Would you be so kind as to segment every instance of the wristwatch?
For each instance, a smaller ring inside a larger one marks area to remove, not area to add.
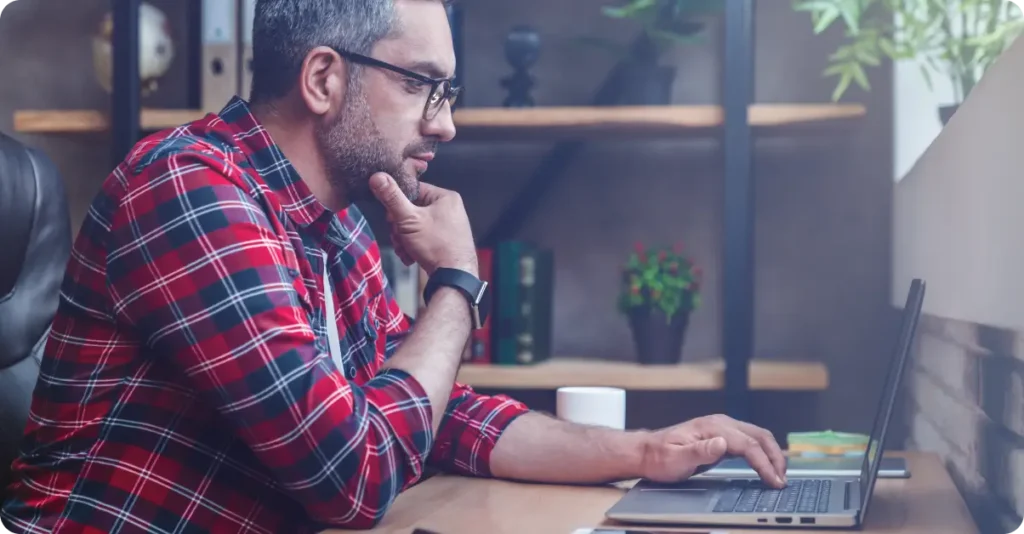
[[[480,329],[486,320],[490,306],[490,293],[488,289],[488,283],[463,270],[442,267],[435,270],[425,286],[423,295],[425,303],[429,303],[432,296],[441,286],[451,287],[459,291],[467,300],[470,306],[474,329]]]

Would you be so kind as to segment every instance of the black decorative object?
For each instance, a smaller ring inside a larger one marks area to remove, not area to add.
[[[503,103],[503,107],[534,107],[534,101],[530,93],[534,83],[533,77],[528,73],[528,69],[538,60],[540,52],[540,36],[534,28],[524,25],[520,25],[513,28],[506,37],[505,48],[506,61],[514,68],[514,73],[503,79],[500,84],[510,92]]]
[[[463,22],[463,7],[457,2],[452,2],[446,5],[446,11],[451,31],[452,39],[456,62],[453,85],[463,87],[463,96],[457,101],[456,106],[465,102],[465,94],[463,70],[464,66],[464,45]]]
[[[648,34],[643,34],[632,47],[630,58],[619,66],[616,73],[618,90],[617,104],[631,106],[666,105],[671,103],[673,87],[677,72],[675,67],[659,64],[660,50]]]
[[[943,126],[946,126],[957,111],[959,107],[959,104],[954,104],[953,105],[941,106],[938,110],[939,117]]]

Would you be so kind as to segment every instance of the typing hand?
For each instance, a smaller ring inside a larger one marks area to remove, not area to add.
[[[751,424],[738,421],[723,415],[713,415],[696,419],[653,432],[644,448],[642,467],[644,478],[660,482],[673,482],[688,479],[702,466],[718,463],[726,454],[744,457],[767,485],[782,488],[785,484],[785,458],[778,444],[770,432]]]
[[[425,183],[419,183],[419,196],[415,204],[404,194],[392,177],[384,173],[375,173],[370,180],[371,190],[387,211],[387,220],[392,224],[391,238],[397,253],[407,265],[414,261],[430,275],[439,267],[457,268],[478,276],[477,254],[470,224],[461,197],[458,193]]]

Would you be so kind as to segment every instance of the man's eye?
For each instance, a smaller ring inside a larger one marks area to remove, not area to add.
[[[419,80],[414,79],[410,78],[406,78],[405,80],[407,88],[412,91],[417,92],[421,91],[427,84]]]

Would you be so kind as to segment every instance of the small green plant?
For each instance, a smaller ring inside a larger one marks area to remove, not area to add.
[[[921,74],[931,89],[935,73],[949,78],[954,88],[956,103],[962,102],[989,68],[1024,29],[1024,20],[1020,9],[1007,0],[793,0],[793,9],[810,14],[815,33],[820,34],[836,23],[842,24],[847,41],[830,56],[830,63],[824,75],[839,78],[831,99],[837,102],[854,82],[865,91],[872,89],[865,69],[880,66],[884,57],[894,61],[915,59],[921,62]]]
[[[701,269],[683,254],[683,245],[679,243],[672,247],[660,247],[648,248],[637,242],[622,272],[622,285],[619,300],[619,310],[627,315],[640,310],[661,310],[669,323],[675,314],[689,312],[699,307],[700,303]]]
[[[636,21],[640,27],[649,49],[644,51],[654,57],[659,56],[666,50],[674,46],[701,43],[703,38],[704,23],[696,19],[701,16],[710,15],[721,12],[724,7],[724,0],[627,0],[626,4],[615,6],[603,6],[600,11],[609,18]],[[602,38],[590,37],[583,40],[588,43],[601,46],[624,56],[629,55],[628,48]]]

